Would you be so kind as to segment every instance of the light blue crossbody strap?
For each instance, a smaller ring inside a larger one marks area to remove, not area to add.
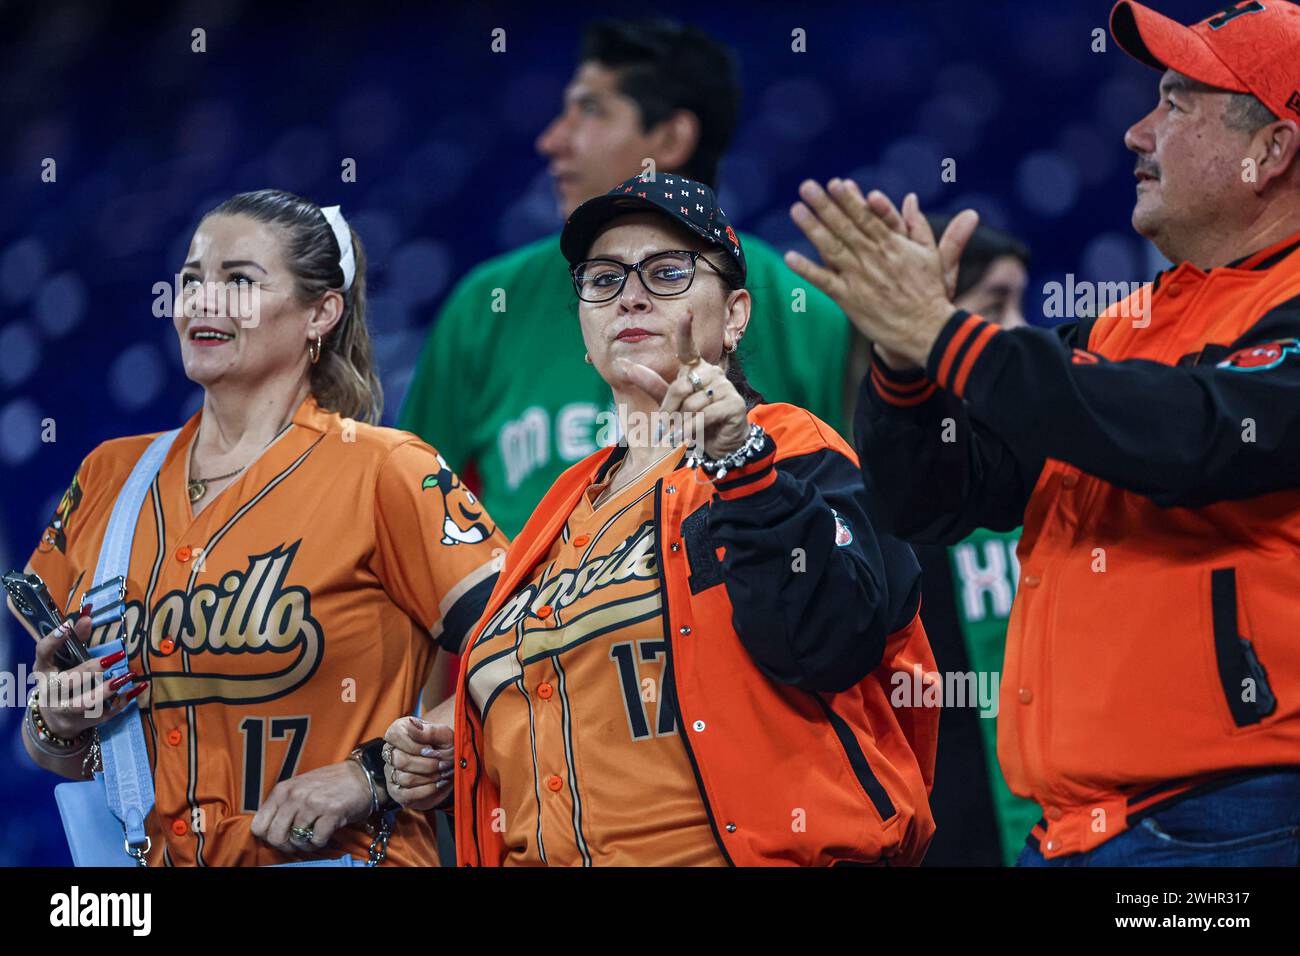
[[[92,588],[83,599],[92,604],[92,624],[96,627],[122,619],[125,588],[135,531],[145,497],[180,429],[175,429],[154,439],[136,464],[116,500],[101,547]],[[114,718],[101,726],[99,735],[106,794],[110,810],[123,825],[128,853],[140,860],[148,845],[144,821],[154,806],[155,796],[146,745],[136,703],[132,701]]]
[[[155,437],[137,462],[123,487],[118,494],[100,550],[92,590],[115,577],[125,578],[129,567],[133,539],[141,508],[149,489],[180,429],[175,429]]]

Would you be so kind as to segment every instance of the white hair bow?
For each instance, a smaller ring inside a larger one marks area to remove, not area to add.
[[[339,205],[323,207],[321,211],[333,232],[340,250],[340,267],[344,275],[343,291],[351,289],[355,275],[356,268],[350,228],[342,215]]]

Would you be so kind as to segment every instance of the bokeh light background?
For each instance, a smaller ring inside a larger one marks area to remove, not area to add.
[[[557,110],[585,21],[609,13],[655,11],[698,24],[738,49],[744,86],[742,126],[722,172],[721,200],[734,222],[782,247],[805,248],[786,212],[801,178],[850,174],[896,198],[914,189],[927,212],[955,211],[968,205],[1029,241],[1034,255],[1026,313],[1041,324],[1045,283],[1064,280],[1131,281],[1149,278],[1164,260],[1128,226],[1135,185],[1123,131],[1156,103],[1157,74],[1132,62],[1106,37],[1106,52],[1093,52],[1093,31],[1107,25],[1106,2],[730,3],[626,7],[553,5],[319,4],[0,4],[0,462],[0,561],[21,568],[81,458],[106,438],[175,427],[197,409],[201,393],[183,376],[171,321],[153,316],[154,284],[173,280],[200,214],[234,192],[273,185],[341,206],[366,243],[370,263],[371,323],[391,424],[428,326],[454,281],[479,261],[559,228],[537,135]],[[0,708],[0,865],[69,862],[52,796],[53,776],[33,767],[21,748],[20,708]],[[30,642],[6,616],[0,627],[0,669],[31,661]],[[1209,14],[1214,3],[1159,3],[1160,9],[1187,22]],[[357,182],[339,181],[344,157],[357,160]],[[190,52],[193,28],[206,29],[207,52]],[[506,53],[490,52],[491,31],[506,29]],[[57,161],[57,183],[40,181],[45,157]],[[807,53],[790,51],[794,28],[806,30]],[[956,182],[940,181],[943,159],[956,159]],[[55,421],[56,441],[42,442],[42,421]]]

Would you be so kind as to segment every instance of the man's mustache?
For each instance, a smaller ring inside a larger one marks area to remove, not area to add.
[[[1159,179],[1160,177],[1159,167],[1156,163],[1139,161],[1135,168],[1135,176],[1144,175]]]

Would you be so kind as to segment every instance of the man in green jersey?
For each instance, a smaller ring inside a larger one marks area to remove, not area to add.
[[[455,287],[435,320],[406,393],[397,424],[428,440],[483,498],[500,527],[513,537],[560,472],[614,438],[608,387],[585,361],[573,287],[556,234],[479,265]],[[717,186],[717,168],[736,127],[740,93],[733,53],[697,29],[663,21],[637,22],[605,21],[587,27],[578,68],[566,90],[563,110],[538,137],[537,149],[550,160],[561,216],[633,174],[679,174]],[[770,401],[787,401],[804,407],[848,435],[840,386],[846,370],[850,325],[830,299],[789,271],[774,248],[743,232],[754,314],[739,351],[748,379]]]

